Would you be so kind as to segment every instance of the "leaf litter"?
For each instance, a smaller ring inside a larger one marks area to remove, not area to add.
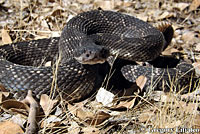
[[[14,42],[25,41],[35,39],[46,38],[54,36],[60,36],[62,29],[68,20],[78,13],[100,7],[103,9],[118,11],[133,15],[145,21],[152,23],[160,21],[167,20],[171,22],[175,30],[175,34],[171,44],[162,54],[170,55],[174,53],[179,52],[184,54],[184,60],[193,63],[196,72],[199,72],[200,56],[199,54],[200,50],[199,44],[200,40],[200,21],[199,10],[200,0],[194,0],[188,1],[184,0],[178,1],[144,0],[138,1],[127,0],[123,1],[119,0],[102,1],[98,0],[90,1],[92,0],[62,1],[48,0],[44,1],[40,0],[15,1],[9,0],[0,0],[0,26],[1,30],[0,37],[0,45]],[[114,106],[105,106],[95,100],[88,99],[82,102],[71,104],[62,100],[58,102],[46,96],[41,100],[41,105],[43,113],[38,114],[36,118],[40,128],[39,133],[116,133],[128,133],[141,132],[142,128],[151,128],[149,129],[144,129],[143,133],[149,132],[147,130],[163,128],[174,128],[178,127],[185,128],[196,128],[200,129],[199,98],[199,88],[197,85],[195,93],[188,93],[183,95],[172,93],[167,94],[162,91],[154,91],[151,96],[144,98],[139,95],[139,90],[128,97],[121,97],[121,99],[114,95],[113,102]],[[9,100],[9,93],[5,93],[5,89],[1,86],[1,92],[0,97],[1,101],[0,132],[10,133],[15,132],[23,133],[26,127],[24,121],[28,121],[28,112],[31,107],[24,103],[14,100]],[[145,84],[145,78],[141,76],[137,83],[142,91]],[[19,115],[14,119],[20,121],[15,123],[12,120],[12,114]],[[139,96],[140,100],[139,103],[134,103]]]

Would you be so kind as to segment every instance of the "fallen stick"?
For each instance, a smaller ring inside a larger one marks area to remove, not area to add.
[[[29,90],[27,95],[25,99],[23,100],[22,101],[22,102],[30,105],[30,109],[28,117],[28,120],[26,128],[25,134],[33,134],[37,133],[37,128],[38,128],[36,120],[36,116],[38,107],[39,107],[37,102],[35,100],[32,95],[32,91],[30,90]]]

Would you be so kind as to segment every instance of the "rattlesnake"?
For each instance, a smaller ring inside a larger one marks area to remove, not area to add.
[[[138,66],[130,65],[136,63],[132,61],[151,61],[157,58],[170,42],[173,35],[173,31],[172,27],[168,25],[168,27],[161,31],[149,24],[132,16],[113,11],[95,10],[84,12],[79,14],[70,20],[64,28],[62,32],[61,37],[57,37],[45,39],[35,40],[5,45],[0,47],[1,56],[0,61],[0,83],[7,89],[14,93],[16,97],[24,97],[27,91],[28,90],[32,90],[33,94],[37,97],[44,93],[50,94],[52,91],[56,90],[63,95],[64,99],[69,100],[79,100],[86,97],[97,88],[100,87],[105,77],[110,72],[110,64],[107,62],[90,65],[91,64],[84,64],[83,58],[77,58],[77,51],[81,48],[85,47],[87,50],[87,46],[97,45],[109,51],[109,55],[118,55],[118,61],[115,62],[113,66],[114,74],[110,81],[110,87],[123,88],[127,88],[141,73],[137,75],[137,72],[145,72],[145,67],[143,67],[138,70]],[[41,64],[41,62],[53,61],[58,54],[61,58],[56,74],[51,67],[37,66]],[[176,75],[177,69],[171,69],[171,76]],[[52,87],[53,80],[55,80],[56,86]],[[181,68],[178,72],[182,73]],[[163,69],[159,69],[163,73]],[[135,77],[131,77],[134,73]],[[107,58],[106,55],[103,59]],[[188,68],[191,69],[190,65]],[[154,74],[156,79],[156,74]]]

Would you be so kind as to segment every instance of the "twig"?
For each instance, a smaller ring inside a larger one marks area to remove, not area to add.
[[[29,90],[27,95],[25,99],[21,101],[24,103],[29,104],[30,104],[30,109],[28,117],[28,121],[27,123],[26,130],[25,134],[35,134],[37,131],[38,125],[37,127],[36,116],[37,110],[39,106],[38,105],[34,98],[32,96],[32,92],[33,91]]]

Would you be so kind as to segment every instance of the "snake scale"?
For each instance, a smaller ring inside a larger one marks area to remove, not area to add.
[[[91,65],[89,64],[82,64],[75,59],[76,49],[80,47],[86,47],[89,45],[96,45],[104,47],[109,50],[109,55],[119,55],[113,66],[115,72],[109,82],[111,87],[122,88],[126,88],[134,82],[137,77],[141,75],[145,75],[149,78],[153,75],[156,79],[162,75],[168,79],[168,75],[174,76],[178,73],[187,72],[192,66],[184,65],[188,67],[183,69],[172,68],[166,73],[167,69],[147,67],[138,65],[132,65],[137,61],[152,61],[157,58],[170,42],[173,35],[173,31],[172,26],[170,32],[164,33],[168,30],[160,30],[147,23],[132,16],[113,11],[95,10],[81,13],[71,19],[64,28],[60,37],[28,41],[9,44],[0,47],[0,82],[4,87],[15,95],[15,97],[20,98],[25,96],[28,90],[32,90],[33,93],[38,99],[41,94],[45,93],[49,94],[53,91],[62,95],[65,100],[79,100],[85,98],[93,91],[101,86],[106,76],[110,70],[110,64],[106,61],[100,64],[99,63]],[[53,67],[45,67],[42,63],[49,61],[53,61],[58,54],[61,58],[56,74]],[[56,86],[52,86],[53,81],[55,80]]]

